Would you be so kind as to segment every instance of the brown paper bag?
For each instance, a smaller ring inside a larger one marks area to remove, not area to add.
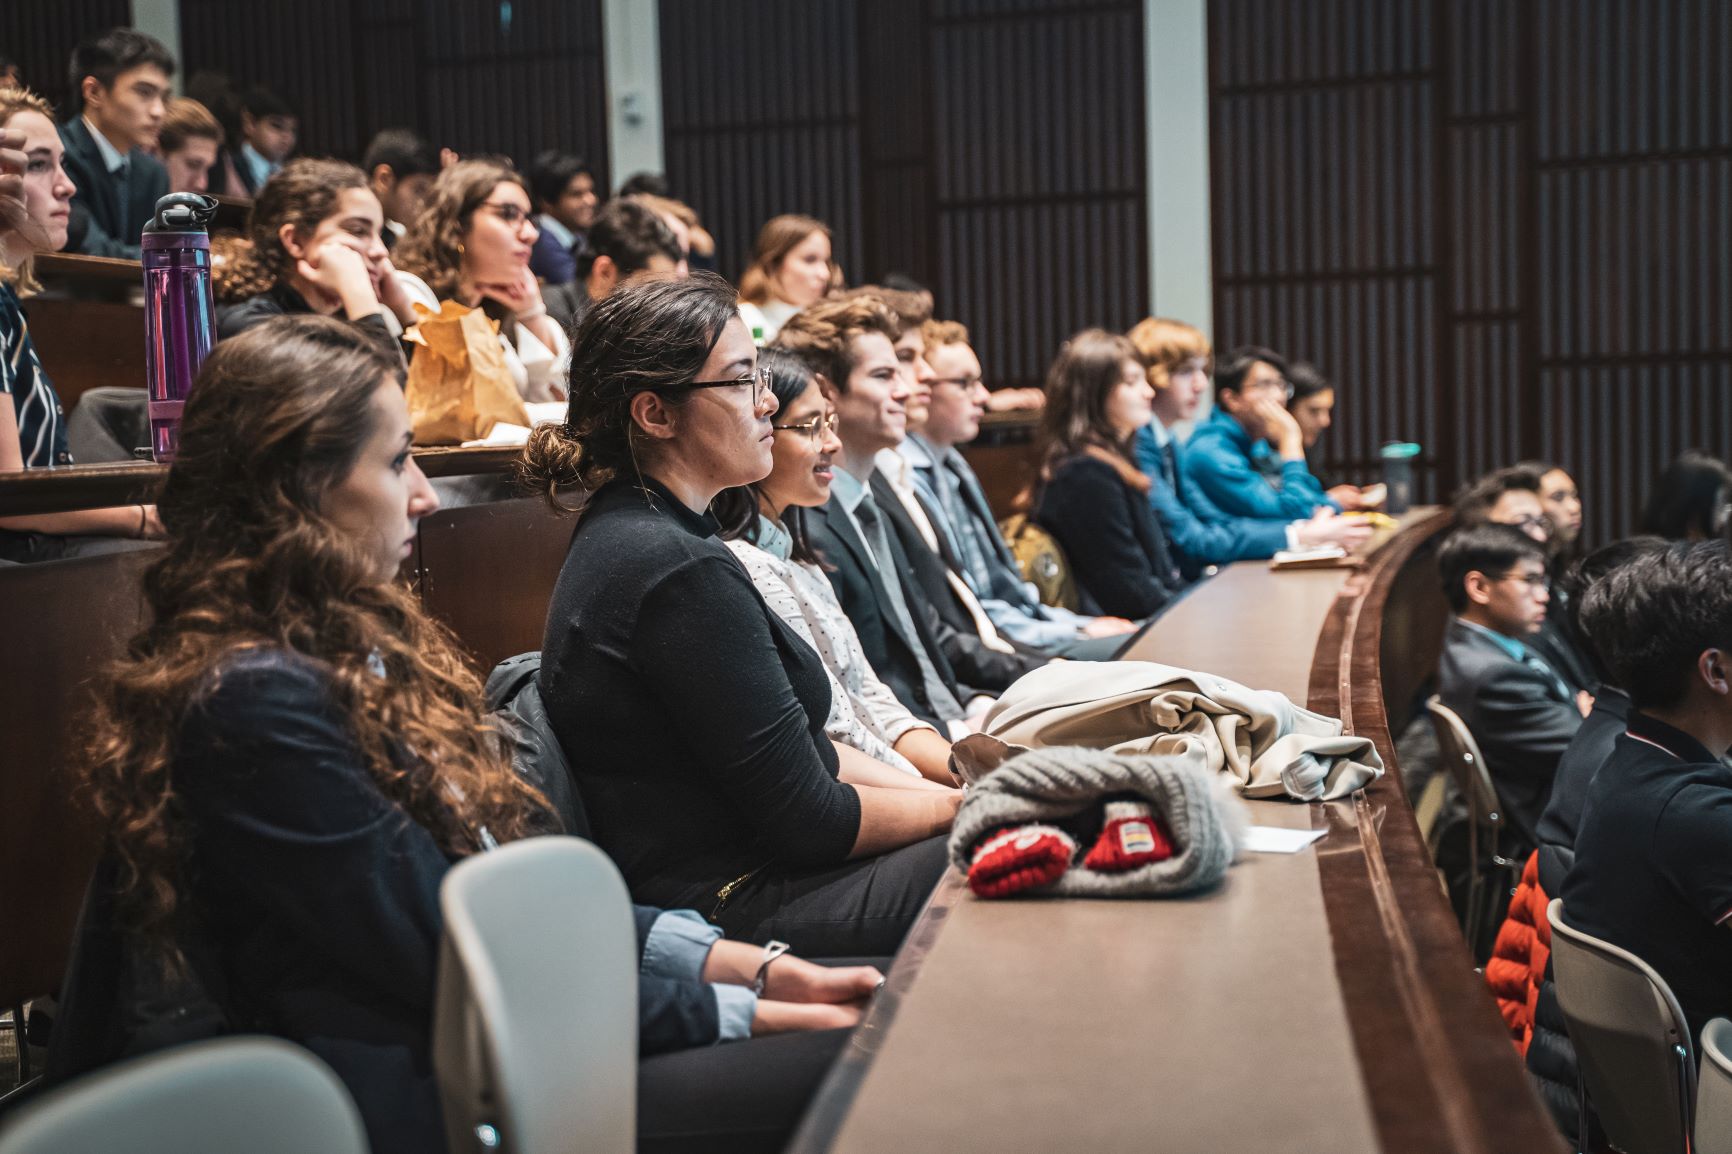
[[[410,362],[405,392],[416,445],[456,444],[487,436],[498,422],[530,426],[530,418],[506,362],[496,323],[480,310],[446,299],[437,314],[417,302],[413,307],[422,320],[405,333],[404,340],[418,347]]]

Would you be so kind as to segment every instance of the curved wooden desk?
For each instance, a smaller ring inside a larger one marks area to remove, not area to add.
[[[1251,802],[1256,823],[1329,830],[1313,847],[1295,855],[1245,855],[1219,890],[1183,901],[975,901],[952,873],[916,927],[879,1002],[819,1096],[793,1148],[805,1151],[1095,1150],[1456,1152],[1563,1151],[1460,937],[1401,787],[1388,714],[1403,718],[1438,649],[1444,612],[1428,553],[1447,517],[1419,514],[1357,569],[1274,573],[1262,564],[1233,565],[1192,593],[1138,639],[1125,656],[1201,668],[1256,687],[1279,690],[1373,738],[1391,772],[1353,800],[1318,805]]]

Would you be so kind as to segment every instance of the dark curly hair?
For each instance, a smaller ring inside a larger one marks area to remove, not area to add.
[[[213,291],[219,302],[239,301],[268,291],[287,275],[294,263],[279,237],[282,226],[289,223],[309,233],[336,211],[344,190],[370,188],[365,174],[354,165],[332,159],[300,158],[289,161],[263,185],[249,212],[247,239],[230,247],[228,257],[213,273]]]
[[[374,783],[453,856],[474,852],[479,826],[503,841],[545,827],[545,801],[514,774],[482,717],[481,685],[447,630],[424,614],[414,594],[398,582],[378,583],[369,554],[321,512],[322,496],[349,473],[373,427],[372,400],[381,383],[400,381],[401,365],[348,324],[323,316],[279,317],[219,344],[204,364],[185,410],[179,449],[158,505],[167,534],[167,552],[146,571],[142,586],[150,617],[99,691],[84,776],[91,804],[119,866],[118,900],[125,923],[178,959],[174,929],[183,896],[187,825],[171,775],[182,718],[210,689],[226,663],[249,651],[277,647],[321,664]]]
[[[569,379],[570,395],[566,422],[540,426],[532,433],[519,466],[519,478],[558,510],[569,511],[558,494],[573,487],[591,491],[619,475],[638,472],[638,453],[646,444],[631,414],[632,398],[642,392],[676,387],[695,380],[728,323],[739,316],[734,288],[716,274],[699,272],[685,279],[655,279],[621,286],[594,306],[573,332]]]

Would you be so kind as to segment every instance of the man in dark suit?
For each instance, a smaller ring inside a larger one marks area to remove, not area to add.
[[[1560,756],[1581,725],[1592,700],[1570,686],[1528,643],[1545,618],[1550,595],[1544,548],[1513,526],[1483,524],[1456,530],[1440,549],[1438,562],[1446,596],[1456,615],[1448,627],[1439,666],[1438,693],[1444,704],[1461,716],[1478,744],[1501,803],[1530,848],[1535,842],[1538,822],[1550,796]]]
[[[60,125],[66,171],[77,187],[66,249],[83,254],[138,259],[141,231],[154,214],[157,201],[170,190],[166,168],[145,150],[155,148],[175,63],[165,47],[156,39],[127,28],[116,28],[80,43],[72,55],[71,79],[81,113]]]
[[[969,694],[959,684],[934,632],[934,610],[911,575],[911,563],[884,503],[872,488],[876,452],[899,444],[905,434],[908,385],[892,344],[898,329],[893,315],[875,299],[821,302],[796,315],[783,327],[776,344],[804,360],[836,407],[842,448],[828,504],[807,514],[812,540],[830,567],[827,574],[874,670],[913,713],[957,737]]]

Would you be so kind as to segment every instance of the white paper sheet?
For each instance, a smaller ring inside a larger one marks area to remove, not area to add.
[[[1326,829],[1302,830],[1252,825],[1247,830],[1239,848],[1247,852],[1266,853],[1296,853],[1325,835]]]

